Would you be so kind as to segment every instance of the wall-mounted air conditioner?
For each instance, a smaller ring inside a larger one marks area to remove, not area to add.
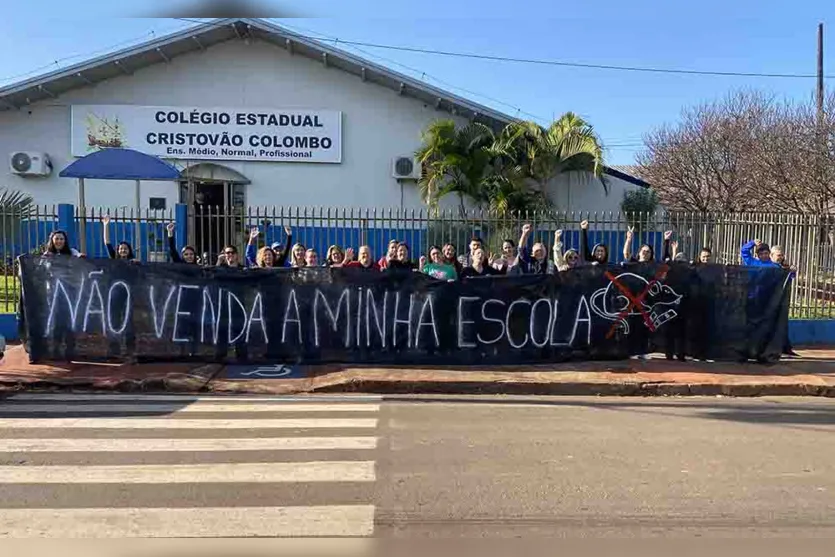
[[[419,160],[412,156],[402,156],[398,157],[395,157],[392,162],[392,176],[399,180],[419,180],[421,176],[421,166]]]
[[[53,166],[46,153],[18,151],[10,154],[9,165],[10,163],[10,171],[14,174],[22,176],[47,176],[51,173]]]

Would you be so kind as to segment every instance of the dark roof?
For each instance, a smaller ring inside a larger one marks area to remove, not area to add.
[[[615,177],[633,184],[640,187],[647,188],[652,187],[649,183],[635,175],[639,167],[632,165],[612,165],[604,168],[604,172],[608,175]]]
[[[508,115],[394,71],[385,67],[293,32],[283,27],[258,18],[228,18],[214,20],[68,67],[0,88],[0,110],[17,109],[35,102],[54,98],[71,90],[95,84],[155,64],[168,62],[171,58],[203,49],[230,40],[241,40],[251,37],[275,44],[297,55],[308,57],[328,66],[348,72],[363,80],[392,89],[400,94],[417,99],[449,113],[482,122],[496,128],[502,127],[515,119]]]

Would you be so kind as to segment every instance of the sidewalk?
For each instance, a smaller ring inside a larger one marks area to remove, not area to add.
[[[299,366],[293,370],[293,378],[261,379],[240,378],[241,374],[219,364],[152,364],[130,365],[73,363],[57,365],[29,365],[27,355],[20,345],[9,348],[0,367],[0,392],[27,390],[88,390],[166,392],[210,392],[228,394],[250,393],[255,394],[351,393],[417,394],[421,393],[652,396],[812,396],[835,397],[835,350],[798,350],[801,357],[766,366],[754,364],[686,362],[669,361],[659,355],[647,361],[575,362],[561,364],[505,366],[485,368],[388,368],[347,365]]]

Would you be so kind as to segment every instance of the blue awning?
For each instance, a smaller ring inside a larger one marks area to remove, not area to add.
[[[108,148],[97,151],[75,161],[60,172],[59,177],[111,180],[144,180],[173,181],[180,179],[180,172],[172,165],[154,156],[148,155],[135,150],[120,148]]]

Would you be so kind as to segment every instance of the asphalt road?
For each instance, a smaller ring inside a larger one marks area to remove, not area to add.
[[[348,538],[422,539],[472,537],[538,538],[551,536],[592,538],[835,537],[835,401],[819,399],[681,399],[481,397],[385,397],[230,398],[117,395],[98,397],[20,395],[0,401],[0,537],[341,537],[335,555],[366,554],[368,545],[350,545]]]

